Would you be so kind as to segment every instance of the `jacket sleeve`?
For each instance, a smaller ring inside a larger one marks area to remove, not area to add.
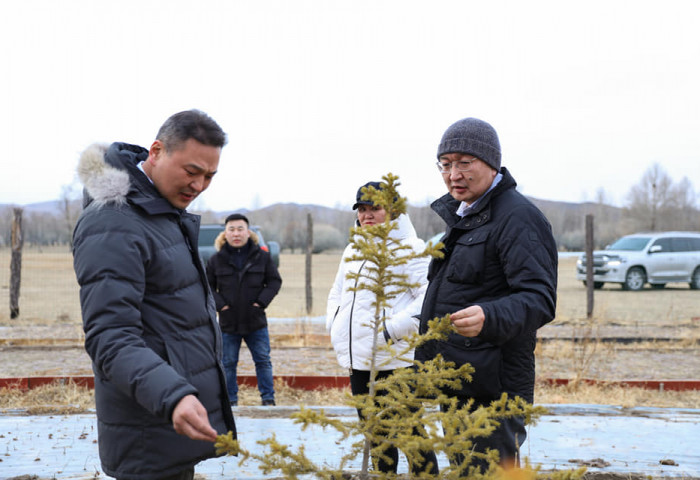
[[[396,340],[409,337],[414,333],[418,332],[419,322],[419,318],[424,297],[428,284],[427,275],[430,258],[426,257],[420,257],[412,260],[405,265],[405,272],[408,276],[407,281],[418,286],[408,290],[405,294],[410,296],[410,302],[405,307],[398,311],[392,310],[392,317],[385,322],[385,327],[390,338]],[[423,252],[425,245],[421,240],[414,244],[413,248],[415,252]]]
[[[149,247],[142,231],[137,228],[130,228],[130,220],[117,212],[105,210],[86,221],[78,222],[74,239],[74,267],[79,285],[85,338],[85,348],[99,374],[126,396],[132,399],[155,415],[169,421],[174,408],[181,398],[188,394],[196,394],[197,390],[144,342],[143,333],[145,328],[140,311],[146,288],[145,266],[150,260]]]
[[[218,283],[217,278],[215,272],[216,258],[215,260],[216,255],[213,255],[208,261],[206,267],[206,272],[207,280],[209,284],[214,299],[217,312],[221,311],[222,308],[227,305],[227,301],[221,294],[218,290]]]
[[[552,320],[555,316],[558,260],[558,254],[549,223],[541,212],[531,205],[520,205],[512,210],[501,231],[495,236],[496,246],[507,284],[509,294],[493,301],[477,302],[484,311],[486,319],[479,337],[492,343],[501,344],[523,333],[536,330]]]
[[[341,300],[344,284],[346,280],[345,275],[346,270],[344,267],[346,263],[345,259],[348,253],[348,248],[347,246],[341,258],[334,282],[329,292],[327,300],[326,317],[326,331],[330,333],[333,321],[341,306]]]
[[[280,275],[269,253],[264,252],[265,270],[265,286],[258,296],[257,303],[261,305],[262,308],[266,308],[277,294],[281,288],[282,280]]]

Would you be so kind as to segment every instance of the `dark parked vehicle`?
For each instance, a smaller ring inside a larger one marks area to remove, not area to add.
[[[220,233],[224,231],[224,226],[217,224],[201,225],[198,242],[199,255],[205,265],[209,259],[216,251],[214,244],[215,240]],[[274,241],[266,242],[259,226],[252,224],[249,228],[258,236],[258,243],[261,248],[269,252],[276,267],[279,267],[279,260],[280,248],[278,243]]]

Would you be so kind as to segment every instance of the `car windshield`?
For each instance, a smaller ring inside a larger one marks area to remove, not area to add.
[[[623,237],[618,240],[611,245],[606,249],[610,250],[635,251],[641,251],[648,243],[651,237]]]
[[[198,246],[213,246],[215,240],[221,231],[222,232],[224,229],[223,225],[220,229],[214,229],[204,228],[200,229],[198,241]]]

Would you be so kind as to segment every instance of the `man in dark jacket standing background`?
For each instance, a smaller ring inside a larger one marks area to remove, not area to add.
[[[265,310],[280,290],[282,280],[269,253],[259,247],[255,233],[250,230],[248,220],[243,214],[233,213],[226,218],[224,231],[216,238],[215,245],[218,252],[209,259],[206,269],[209,283],[213,292],[223,336],[224,360],[230,405],[236,406],[238,401],[237,368],[241,344],[244,339],[254,361],[259,392],[264,406],[275,406],[272,365],[270,355],[270,343]]]
[[[82,154],[77,172],[85,187],[85,208],[75,228],[73,240],[74,266],[79,285],[86,349],[93,362],[100,459],[105,473],[120,480],[193,479],[195,463],[215,455],[214,443],[217,433],[235,432],[234,420],[226,398],[224,373],[221,366],[222,344],[212,298],[196,246],[200,219],[184,210],[208,186],[217,170],[226,135],[214,120],[196,109],[172,115],[160,129],[150,149],[122,143],[91,146]]]
[[[469,363],[475,368],[472,383],[463,382],[461,389],[448,392],[458,397],[462,405],[473,398],[477,407],[498,399],[503,392],[533,402],[534,391],[536,330],[553,319],[555,314],[558,256],[549,222],[535,206],[515,189],[516,183],[508,170],[501,166],[500,143],[496,132],[491,125],[479,119],[467,118],[453,124],[445,131],[437,152],[437,165],[449,192],[430,206],[446,223],[444,259],[433,259],[428,272],[429,284],[422,309],[420,331],[426,333],[429,320],[449,314],[455,330],[446,341],[430,342],[416,351],[417,360],[430,360],[438,354],[458,365]],[[526,436],[523,418],[501,419],[501,425],[488,437],[475,439],[475,450],[497,449],[503,466],[517,465],[519,448]],[[486,468],[486,462],[474,462],[475,466]]]

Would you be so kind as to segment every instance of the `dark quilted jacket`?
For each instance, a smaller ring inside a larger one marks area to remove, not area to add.
[[[233,334],[244,335],[268,326],[265,310],[281,288],[282,280],[268,252],[261,249],[252,236],[248,241],[248,254],[241,268],[236,267],[229,248],[223,247],[209,259],[206,269],[208,280],[214,296],[216,307],[219,312],[219,320],[222,331]],[[231,307],[223,311],[220,310],[227,305]],[[258,303],[261,307],[255,307],[253,303]],[[223,234],[218,237],[223,239]]]
[[[215,317],[214,304],[196,248],[200,217],[174,208],[159,194],[136,165],[149,154],[140,147],[124,144],[112,144],[106,152],[98,146],[89,147],[80,159],[79,174],[86,188],[85,208],[75,228],[73,240],[74,266],[79,284],[86,348],[93,362],[100,457],[105,474],[122,479],[150,479],[171,475],[215,455],[213,443],[192,440],[175,432],[171,422],[171,414],[178,401],[187,394],[195,394],[207,409],[211,425],[221,434],[236,429],[226,395],[225,378],[221,364],[222,341]]]
[[[433,203],[432,208],[446,221],[447,229],[442,241],[445,245],[446,257],[442,260],[433,260],[429,269],[429,284],[422,309],[420,332],[426,332],[428,320],[477,304],[484,308],[485,320],[481,333],[475,338],[467,338],[455,333],[446,341],[429,343],[417,350],[416,358],[423,361],[432,358],[438,353],[457,364],[471,363],[476,370],[471,383],[464,382],[461,390],[451,393],[475,398],[485,402],[499,397],[501,392],[533,401],[535,370],[534,350],[536,341],[536,330],[553,319],[555,314],[558,257],[549,222],[535,206],[515,189],[516,183],[508,171],[502,167],[503,178],[495,188],[481,199],[474,210],[462,219],[455,213],[459,203],[447,194]]]

